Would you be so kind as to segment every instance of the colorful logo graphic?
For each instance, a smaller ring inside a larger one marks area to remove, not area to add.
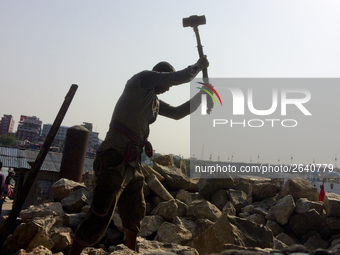
[[[215,94],[218,98],[221,105],[222,107],[222,102],[220,97],[216,90],[210,85],[206,84],[207,83],[197,82],[198,83],[205,86],[215,93]],[[211,92],[204,88],[198,87],[197,88],[204,91],[211,97],[215,104],[216,106],[216,101],[215,99],[211,93]]]

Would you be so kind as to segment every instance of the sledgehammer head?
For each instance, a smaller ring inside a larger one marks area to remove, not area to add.
[[[197,26],[206,24],[206,19],[204,15],[200,16],[194,15],[192,16],[191,16],[187,18],[183,18],[183,27],[197,27]]]

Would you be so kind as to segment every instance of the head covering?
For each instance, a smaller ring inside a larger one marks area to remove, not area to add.
[[[14,173],[15,175],[15,171],[12,169],[11,169],[7,172],[10,173]]]
[[[153,67],[152,71],[163,72],[175,72],[175,70],[173,66],[167,62],[163,61],[164,62],[160,62]]]

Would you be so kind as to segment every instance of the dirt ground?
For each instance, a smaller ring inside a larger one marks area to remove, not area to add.
[[[10,212],[12,208],[13,200],[11,200],[7,198],[5,202],[3,203],[2,212],[1,216],[5,215],[9,215]]]

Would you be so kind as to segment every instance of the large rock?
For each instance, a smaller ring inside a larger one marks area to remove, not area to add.
[[[231,216],[224,214],[215,224],[203,233],[196,238],[194,238],[191,244],[199,253],[201,255],[213,253],[219,253],[223,250],[224,244],[232,244],[239,245],[245,247],[273,248],[274,242],[273,234],[268,228],[252,222],[248,220],[237,217]]]
[[[67,228],[63,227],[61,228],[57,228],[52,231],[50,235],[53,242],[54,243],[53,250],[60,251],[70,248],[72,244],[72,240],[71,236],[73,235],[71,228]]]
[[[335,232],[335,233],[339,233],[340,231],[340,218],[338,217],[327,217],[326,219],[326,223],[329,229]]]
[[[285,233],[281,233],[279,234],[275,237],[275,238],[280,241],[287,245],[288,246],[292,246],[297,243],[296,242],[293,238],[292,238],[286,234]]]
[[[236,210],[233,204],[229,201],[225,204],[225,205],[222,210],[222,214],[226,214],[225,213],[229,215],[230,216],[236,216]]]
[[[84,183],[88,190],[89,189],[94,189],[96,185],[96,179],[95,172],[93,171],[90,171],[86,172],[86,173],[82,175],[82,183]]]
[[[247,204],[246,202],[247,200],[247,194],[244,192],[240,190],[229,189],[229,198],[230,202],[234,205],[235,208],[237,213],[241,212],[241,208]]]
[[[171,200],[159,203],[152,211],[151,214],[154,215],[158,215],[162,217],[166,220],[171,221],[177,216],[178,207],[177,202],[173,199]]]
[[[21,250],[17,253],[15,254],[20,255],[51,255],[53,254],[52,251],[51,251],[47,248],[42,245],[41,245],[37,247],[32,250],[32,252],[28,253],[27,254],[25,250]],[[63,255],[63,253],[59,252],[61,253],[55,253],[55,255]]]
[[[292,215],[289,220],[289,225],[293,232],[297,235],[304,235],[311,231],[319,232],[322,237],[326,237],[329,235],[329,231],[330,231],[325,221],[324,221],[322,216],[314,209],[313,209],[305,213]]]
[[[176,198],[177,199],[183,202],[188,205],[190,205],[193,201],[197,200],[201,200],[203,199],[202,196],[196,193],[192,193],[188,191],[182,189],[177,193]]]
[[[271,207],[275,205],[277,201],[277,198],[276,197],[273,197],[266,199],[259,202],[255,202],[251,204],[256,208],[261,208],[268,211]]]
[[[68,196],[74,191],[81,188],[86,188],[85,184],[83,183],[74,182],[74,181],[63,178],[55,182],[51,187],[53,199],[59,202],[64,198]]]
[[[70,194],[70,195],[61,200],[61,204],[63,208],[63,210],[70,214],[74,213],[78,213],[81,212],[83,207],[87,205],[90,205],[92,200],[91,196],[88,190],[84,189],[78,189]]]
[[[176,167],[179,168],[184,175],[188,176],[187,173],[187,171],[185,161],[184,159],[179,159],[176,163]]]
[[[223,209],[223,208],[229,200],[228,197],[228,191],[226,190],[219,190],[212,195],[211,199],[211,203],[215,205],[215,206],[221,210]]]
[[[74,232],[80,224],[85,218],[86,217],[86,213],[82,212],[80,213],[70,214],[66,214],[63,216],[64,224],[65,227],[70,227]]]
[[[332,217],[330,216],[336,217],[340,217],[340,195],[335,193],[329,193],[327,191],[324,197],[324,205],[326,210],[327,216]]]
[[[318,201],[319,195],[317,188],[314,187],[311,183],[304,179],[300,178],[294,178],[287,180],[287,181],[284,185],[280,193],[280,197],[285,197],[283,196],[291,195],[296,203],[298,199],[302,198],[306,198],[310,201]]]
[[[148,165],[142,164],[141,166],[141,170],[146,180],[151,175],[155,175],[160,182],[163,182],[164,181],[164,177],[159,173],[152,168],[152,167]]]
[[[205,232],[207,230],[214,225],[214,222],[211,221],[207,219],[200,219],[196,221],[195,227],[192,233],[192,237],[194,238]]]
[[[270,182],[271,183],[266,182],[264,183],[257,183],[253,185],[252,189],[252,193],[253,201],[261,201],[268,198],[275,197],[276,195],[279,191],[280,187],[279,187],[278,183],[274,183]]]
[[[156,235],[155,240],[158,241],[165,243],[174,243],[182,245],[186,245],[191,238],[192,236],[191,232],[182,226],[176,225],[168,222],[164,222],[159,228]]]
[[[268,220],[267,219],[266,226],[267,227],[272,231],[274,236],[276,236],[281,233],[283,232],[283,230],[279,224],[276,221]]]
[[[260,214],[254,213],[256,214],[252,214],[246,217],[246,219],[247,219],[258,224],[265,224],[266,222],[265,216],[264,216]]]
[[[221,212],[216,206],[205,200],[197,200],[199,201],[195,201],[190,204],[188,209],[187,214],[188,217],[192,217],[196,219],[208,219],[215,222],[216,221],[220,218],[222,214]]]
[[[296,213],[305,213],[312,209],[314,209],[321,215],[323,214],[324,206],[322,202],[316,202],[307,200],[309,199],[304,198],[300,198],[296,203],[296,207],[295,209]]]
[[[191,232],[192,233],[196,227],[195,219],[187,217],[175,217],[175,219],[171,222],[174,224],[185,228]]]
[[[183,246],[178,244],[172,243],[164,243],[156,241],[143,240],[139,241],[137,239],[139,249],[139,253],[137,254],[147,254],[151,255],[152,254],[154,255],[159,254],[163,255],[175,253],[174,254],[184,255],[188,254],[189,255],[199,255],[197,251],[193,248],[188,246]],[[129,255],[124,253],[123,253],[122,255]],[[116,253],[113,254],[116,255]]]
[[[238,178],[234,180],[234,189],[239,190],[240,190],[244,191],[247,195],[252,193],[252,189],[253,181],[251,179],[247,178]]]
[[[202,178],[198,181],[197,187],[198,185],[199,194],[203,196],[205,199],[210,200],[212,195],[217,191],[223,189],[227,190],[233,188],[234,186],[234,182],[233,178],[229,177],[231,178],[214,178],[210,179]]]
[[[270,209],[268,214],[266,217],[267,219],[274,220],[282,225],[288,224],[289,218],[295,209],[295,203],[292,196],[291,195],[287,195],[278,201],[277,204]]]
[[[145,237],[150,236],[157,232],[158,229],[165,220],[164,219],[164,218],[158,215],[152,215],[150,216],[145,216],[143,220],[142,219],[141,229],[139,233],[140,236]]]
[[[327,249],[329,246],[328,242],[324,241],[319,234],[315,232],[309,238],[304,244],[305,247],[310,250],[315,250],[320,248],[323,249]]]
[[[173,157],[172,155],[163,155],[152,159],[152,162],[155,164],[156,163],[163,166],[168,166],[172,167],[174,166],[174,162]]]
[[[20,218],[25,219],[32,219],[36,217],[56,216],[63,216],[65,213],[62,208],[62,207],[61,203],[57,202],[49,202],[44,204],[36,205],[32,205],[30,206],[26,209],[21,211],[20,214]]]
[[[154,174],[153,174],[148,177],[146,183],[147,181],[148,186],[153,192],[166,201],[173,199],[172,195],[169,193],[157,178]]]
[[[5,254],[11,254],[21,249],[27,249],[25,250],[30,251],[40,245],[43,245],[49,249],[50,249],[55,245],[47,233],[47,229],[37,221],[30,221],[32,222],[24,223],[20,224],[9,238],[7,238],[4,248]]]
[[[191,185],[191,183],[188,177],[181,172],[178,168],[171,166],[163,166],[155,162],[154,163],[153,168],[158,172],[165,178],[165,182],[170,190],[179,190],[183,189],[186,190],[190,189]]]

